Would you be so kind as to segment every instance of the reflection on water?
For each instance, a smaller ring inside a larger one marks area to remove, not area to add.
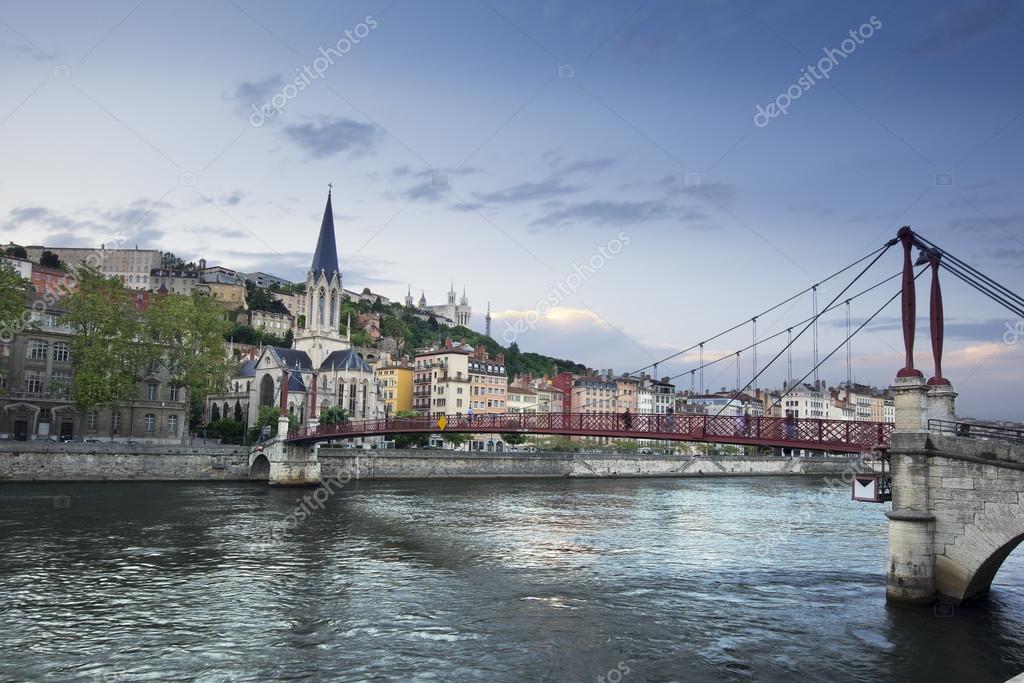
[[[845,491],[823,505],[815,479],[752,478],[742,479],[352,482],[285,535],[270,532],[304,492],[243,484],[133,484],[3,485],[0,489],[0,680],[191,680],[214,681],[323,680],[338,681],[387,680],[592,681],[625,663],[624,681],[719,680],[1004,681],[1024,669],[1024,562],[1011,556],[983,607],[961,608],[945,618],[928,609],[888,609],[884,603],[886,523],[881,506],[852,503]]]

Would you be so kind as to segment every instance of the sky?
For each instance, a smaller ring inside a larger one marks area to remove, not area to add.
[[[451,281],[470,298],[478,331],[489,302],[497,341],[622,373],[650,365],[688,390],[698,351],[663,359],[757,315],[884,245],[904,224],[1017,292],[1024,291],[1024,195],[1018,191],[1024,174],[1024,3],[1019,0],[840,2],[601,0],[542,2],[484,0],[303,3],[132,0],[94,3],[0,2],[0,243],[155,248],[245,271],[261,270],[304,281],[330,182],[345,286],[401,299],[409,288],[440,304]],[[1020,420],[1024,322],[947,274],[942,278],[946,316],[944,372],[958,390],[961,415]],[[898,302],[882,306],[900,287],[894,279],[849,304],[854,328],[878,312],[850,348],[854,380],[885,387],[903,364]],[[820,357],[838,348],[819,373],[831,385],[846,379],[846,298],[898,272],[901,254],[892,248],[843,294],[864,264],[820,285],[818,307],[840,301],[818,324]],[[704,372],[706,389],[737,386],[735,354],[754,338],[750,323],[705,345],[704,359],[726,358]],[[809,293],[758,319],[758,337],[799,330],[814,304]],[[931,376],[927,276],[920,280],[916,363]],[[793,376],[812,369],[812,329],[793,344]],[[789,373],[785,353],[758,378],[758,386],[779,386]],[[758,346],[758,370],[781,351],[784,334]],[[740,385],[752,380],[755,359],[745,351],[739,361]]]

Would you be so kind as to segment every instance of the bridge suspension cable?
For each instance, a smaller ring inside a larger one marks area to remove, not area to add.
[[[924,254],[937,256],[941,267],[1018,316],[1024,317],[1024,298],[980,271],[926,239],[915,233],[915,241]]]
[[[785,334],[789,335],[785,349],[789,352],[788,363],[788,371],[787,380],[792,380],[792,364],[791,349],[793,340],[792,335],[792,328],[812,322],[813,316],[799,321],[786,329],[758,340],[757,345],[763,345]],[[752,349],[754,345],[748,345],[720,357],[666,378],[666,382],[690,373],[694,373],[730,358],[737,352],[744,352]],[[869,293],[900,276],[903,272],[898,272],[893,275],[882,280],[850,297],[847,301],[853,301]],[[820,312],[823,315],[838,308],[843,304],[837,304]]]
[[[696,394],[698,388],[697,379],[700,378],[700,395],[704,395],[704,369],[718,364],[735,357],[742,353],[753,349],[756,345],[752,344],[703,363],[703,350],[702,346],[697,366],[682,371],[676,374],[665,377],[665,381],[672,381],[689,374],[690,388],[690,395]],[[757,340],[757,345],[762,345],[772,341],[784,334],[788,335],[787,343],[784,348],[787,354],[787,386],[791,386],[793,376],[792,363],[793,327],[804,325],[812,321],[812,317],[803,319],[784,330],[770,335]],[[846,301],[853,301],[866,295],[902,275],[902,270],[892,275],[879,281],[849,297]],[[603,400],[617,400],[624,395],[620,393],[609,399],[593,399],[579,407],[588,408],[598,404]],[[841,306],[845,304],[835,304],[821,311],[819,315],[823,315]],[[739,361],[737,359],[737,389],[740,385]],[[627,373],[628,377],[634,373]]]
[[[836,302],[889,250],[898,240],[894,238],[886,243],[883,247],[876,251],[874,257],[826,306],[826,310],[831,309]],[[738,390],[719,410],[715,415],[718,416],[744,391],[766,370],[785,352],[784,348],[756,375],[743,388]],[[793,343],[808,330],[811,325],[815,325],[818,319],[824,312],[815,314],[810,324],[802,328],[793,339]],[[814,370],[815,373],[820,363],[816,363]]]
[[[902,288],[884,303],[869,317],[858,326],[852,333],[848,332],[846,338],[841,342],[798,381],[789,385],[779,396],[766,412],[769,413],[776,408],[787,395],[792,392],[794,387],[801,384],[812,374],[816,373],[820,366],[826,362],[840,349],[849,344],[850,340],[865,327],[887,307],[900,296],[902,292]],[[915,280],[923,274],[928,268],[924,267],[914,277]]]
[[[692,351],[702,347],[706,344],[742,327],[747,324],[776,310],[842,274],[874,256],[875,260],[892,245],[886,244],[862,257],[828,276],[818,281],[813,285],[793,295],[761,312],[711,336],[696,344],[690,346],[627,374],[635,375]]]
[[[695,349],[699,352],[697,366],[666,377],[664,381],[672,381],[689,374],[690,378],[690,395],[698,391],[701,396],[706,392],[704,369],[712,366],[750,350],[755,350],[757,346],[768,343],[784,334],[788,335],[787,343],[783,350],[787,353],[787,386],[792,386],[792,346],[795,341],[792,328],[816,321],[815,316],[803,319],[784,330],[759,339],[754,338],[756,342],[712,360],[704,361],[704,342],[692,346],[668,357],[669,359]],[[892,245],[887,244],[822,280],[818,284],[824,283],[874,255],[876,260]],[[852,301],[864,296],[887,283],[901,276],[902,270],[852,295],[845,301]],[[775,310],[814,289],[810,287],[754,317],[760,317]],[[599,404],[603,401],[616,401],[625,394],[618,393],[609,399],[593,399],[579,407],[588,408]],[[746,324],[749,320],[710,337],[705,341],[711,341],[739,328]],[[632,376],[641,373],[646,369],[656,367],[666,361],[663,359],[625,375]],[[835,303],[838,297],[829,306],[816,313],[819,317],[844,305]],[[778,357],[777,355],[770,363],[755,374],[760,376]],[[840,296],[861,277],[857,277],[843,291]],[[740,380],[738,377],[737,384],[738,389]]]

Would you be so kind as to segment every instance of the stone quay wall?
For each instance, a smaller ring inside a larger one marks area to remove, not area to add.
[[[110,443],[78,443],[64,444],[33,442],[7,442],[0,445],[0,482],[89,481],[217,481],[248,480],[248,450],[238,446],[178,446]]]
[[[675,456],[618,454],[540,453],[475,453],[450,451],[318,449],[322,478],[337,478],[348,472],[357,479],[588,477],[654,477],[784,475],[834,475],[849,471],[853,459],[816,457]],[[0,482],[93,481],[248,481],[250,459],[248,450],[237,446],[163,446],[142,444],[9,442],[0,444]]]
[[[318,457],[322,478],[339,478],[346,474],[355,479],[483,478],[575,477],[586,478],[617,477],[707,477],[767,475],[836,475],[849,471],[856,458],[835,458],[813,457],[802,458],[723,456],[680,456],[613,454],[543,453],[476,453],[433,451],[366,451],[320,448]]]

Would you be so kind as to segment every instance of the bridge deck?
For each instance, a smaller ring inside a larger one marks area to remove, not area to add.
[[[309,443],[331,439],[409,433],[511,433],[665,440],[779,447],[857,453],[889,445],[893,424],[887,423],[800,418],[721,416],[686,414],[665,415],[606,413],[503,413],[478,415],[453,414],[444,416],[447,423],[442,431],[437,424],[441,414],[420,417],[356,420],[338,425],[322,425],[313,429],[304,428],[289,434],[288,441]]]

